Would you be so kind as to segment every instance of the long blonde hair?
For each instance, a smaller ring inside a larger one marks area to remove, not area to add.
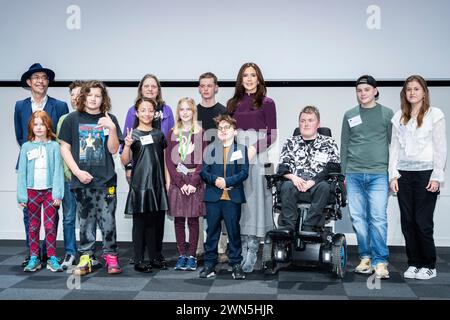
[[[180,115],[181,106],[183,103],[187,103],[193,113],[192,121],[193,131],[194,134],[198,133],[201,131],[201,127],[197,121],[198,117],[197,108],[195,102],[192,98],[186,97],[181,99],[180,99],[177,105],[175,117],[176,119],[173,131],[175,135],[178,135],[182,129],[182,118],[181,120],[179,113]]]

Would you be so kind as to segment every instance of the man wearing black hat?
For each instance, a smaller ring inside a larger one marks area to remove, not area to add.
[[[40,110],[46,111],[52,120],[53,130],[56,130],[56,126],[61,116],[69,112],[67,103],[50,97],[47,94],[49,83],[53,81],[55,77],[55,73],[51,70],[43,67],[38,63],[34,63],[21,77],[22,87],[31,89],[31,97],[17,101],[15,105],[14,118],[15,132],[17,143],[21,146],[28,140],[28,124],[33,112]],[[25,226],[27,247],[29,247],[28,230],[28,210],[24,207],[24,222]],[[41,253],[45,256],[45,242]],[[27,258],[21,265],[27,264]]]
[[[389,252],[387,245],[387,208],[389,187],[388,176],[389,142],[390,144],[392,110],[376,102],[379,96],[376,80],[371,75],[363,75],[356,81],[356,92],[359,105],[347,111],[344,116],[342,124],[341,141],[341,155],[342,171],[346,176],[347,187],[350,215],[357,238],[360,263],[355,269],[356,273],[370,274],[375,270],[376,277],[382,279],[389,278],[388,263]]]

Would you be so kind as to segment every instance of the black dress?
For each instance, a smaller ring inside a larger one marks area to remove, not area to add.
[[[142,131],[134,128],[132,135],[133,141],[131,148],[133,155],[133,167],[131,177],[130,189],[128,195],[125,210],[125,214],[129,214],[150,213],[160,211],[165,211],[169,209],[168,201],[165,184],[164,165],[164,150],[167,146],[167,142],[162,131],[155,129],[151,131]],[[152,135],[153,143],[143,145],[140,138],[148,135]]]

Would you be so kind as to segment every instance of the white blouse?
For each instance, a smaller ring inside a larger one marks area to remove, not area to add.
[[[411,171],[416,171],[433,170],[430,179],[441,183],[444,182],[444,173],[446,161],[447,151],[446,130],[445,117],[442,111],[438,108],[431,107],[424,116],[422,126],[418,129],[416,118],[411,118],[406,125],[402,124],[400,120],[402,114],[401,110],[397,111],[392,119],[392,135],[390,148],[389,171],[389,180],[400,177],[398,170]]]

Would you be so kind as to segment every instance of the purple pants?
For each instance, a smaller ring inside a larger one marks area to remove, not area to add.
[[[195,258],[196,253],[199,235],[199,217],[195,217],[187,218],[188,222],[189,236],[189,241],[190,242],[186,243],[185,226],[186,217],[175,217],[174,220],[175,232],[177,244],[179,255],[194,256]]]

